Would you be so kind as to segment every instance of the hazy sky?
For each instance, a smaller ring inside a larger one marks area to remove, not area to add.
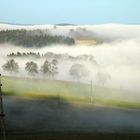
[[[140,22],[140,0],[0,0],[0,22],[16,23],[23,24],[50,24],[63,23],[84,24],[98,24],[113,23],[134,24],[139,24]]]

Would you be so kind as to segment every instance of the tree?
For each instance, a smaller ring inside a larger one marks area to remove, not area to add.
[[[55,59],[53,59],[50,64],[49,67],[50,73],[52,77],[53,77],[58,74],[58,69],[57,64],[58,66],[58,61]]]
[[[75,78],[79,81],[82,77],[86,77],[88,75],[88,71],[84,65],[80,64],[73,64],[71,67],[69,72],[71,76]]]
[[[98,72],[96,75],[96,79],[98,83],[100,83],[103,87],[107,81],[111,78],[109,74],[105,72]]]
[[[57,64],[58,66],[58,61],[55,59],[53,59],[50,63],[47,59],[41,67],[41,72],[44,72],[42,73],[48,76],[52,76],[53,77],[58,74],[58,70],[57,72],[58,69]]]
[[[22,56],[20,52],[17,52],[17,56],[19,57]]]
[[[10,74],[18,72],[19,67],[17,61],[16,63],[14,59],[9,59],[11,60],[7,60],[7,62],[2,66],[4,70],[10,73]]]
[[[49,66],[50,68],[50,63],[47,59],[41,67],[41,72],[46,75],[50,75],[50,71]]]
[[[38,72],[38,67],[36,63],[32,61],[31,62],[27,62],[25,68],[25,69],[28,73],[28,74],[33,76],[37,74]]]

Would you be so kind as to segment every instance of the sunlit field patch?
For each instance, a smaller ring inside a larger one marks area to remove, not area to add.
[[[133,108],[140,108],[140,104],[139,100],[134,100],[134,96],[135,94],[128,91],[123,90],[119,89],[114,89],[96,86],[92,85],[92,89],[91,91],[91,86],[90,84],[86,84],[74,82],[70,82],[53,80],[46,80],[38,79],[24,78],[6,77],[2,77],[2,81],[3,85],[2,89],[4,93],[5,96],[15,96],[28,99],[47,100],[61,100],[73,103],[79,102],[77,103],[84,103],[94,105],[94,104],[99,105],[103,105],[120,107]],[[127,98],[124,97],[127,96]]]

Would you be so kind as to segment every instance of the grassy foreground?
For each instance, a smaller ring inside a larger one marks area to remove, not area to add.
[[[79,102],[86,103],[99,104],[112,106],[121,107],[131,108],[135,108],[139,109],[140,107],[140,101],[134,101],[134,98],[135,94],[124,90],[112,89],[103,87],[93,86],[92,89],[92,93],[91,90],[91,86],[90,84],[86,84],[71,82],[62,81],[50,80],[33,79],[29,78],[25,78],[5,77],[6,76],[2,77],[2,81],[3,87],[2,85],[2,90],[5,96],[15,96],[24,98],[37,99],[59,99],[70,102]]]

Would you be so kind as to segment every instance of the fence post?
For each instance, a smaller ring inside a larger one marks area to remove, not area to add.
[[[6,140],[6,136],[5,127],[4,118],[5,116],[3,106],[2,92],[1,86],[2,88],[1,79],[1,73],[0,75],[0,119],[1,131],[3,139],[4,140]]]
[[[91,79],[90,86],[90,103],[92,103],[92,90],[93,92],[92,85],[92,81]]]

